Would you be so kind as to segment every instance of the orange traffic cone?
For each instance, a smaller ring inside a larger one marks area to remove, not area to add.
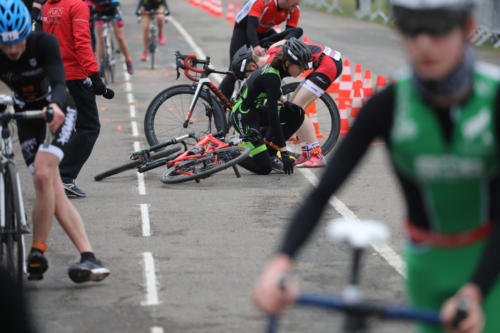
[[[225,19],[226,21],[233,22],[234,25],[235,18],[235,14],[234,9],[233,0],[229,0],[227,9],[227,13]]]
[[[315,131],[316,137],[319,139],[325,137],[320,133],[319,126],[317,116],[317,111],[315,103],[315,101],[313,101],[307,108],[305,112],[306,112],[306,114],[309,118],[313,124]]]
[[[386,79],[384,76],[378,75],[377,78],[375,90],[375,93],[377,93],[381,91],[386,85],[387,84]]]
[[[346,58],[344,61],[343,69],[342,73],[340,77],[339,94],[340,99],[341,98],[350,98],[352,87],[352,79],[349,60]]]
[[[373,88],[372,83],[371,72],[368,68],[365,72],[363,83],[363,94],[365,98],[369,98],[369,97],[373,96]]]
[[[221,0],[212,0],[212,9],[211,14],[216,17],[220,17],[224,16],[222,6]]]
[[[363,79],[362,74],[362,69],[360,64],[356,64],[355,67],[354,75],[353,80],[354,81],[362,80]]]
[[[351,128],[353,124],[353,123],[357,116],[363,105],[363,82],[360,80],[358,80],[353,83],[352,98],[352,102],[351,111],[349,117],[349,128]]]

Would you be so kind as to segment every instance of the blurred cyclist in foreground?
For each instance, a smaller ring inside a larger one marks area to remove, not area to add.
[[[352,128],[333,156],[318,185],[305,199],[293,217],[278,251],[266,266],[255,287],[254,299],[259,308],[269,313],[278,313],[295,300],[298,286],[294,285],[281,292],[277,281],[291,272],[293,260],[317,224],[330,196],[335,193],[363,156],[374,138],[379,137],[385,139],[392,164],[406,200],[406,228],[408,240],[404,255],[407,266],[407,291],[411,305],[439,309],[447,332],[473,333],[477,332],[500,333],[500,284],[498,278],[500,263],[496,256],[500,249],[500,88],[500,73],[499,68],[477,62],[467,38],[475,28],[473,14],[474,0],[391,0],[392,12],[411,66],[408,70],[399,76],[397,82],[370,99],[363,108]],[[450,327],[460,301],[466,301],[468,316],[455,328]],[[442,332],[443,330],[419,324],[419,332]]]

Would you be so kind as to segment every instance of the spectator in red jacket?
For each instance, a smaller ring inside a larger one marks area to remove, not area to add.
[[[64,65],[66,84],[71,95],[76,102],[78,115],[74,134],[67,146],[64,158],[59,167],[62,180],[67,194],[71,197],[85,197],[86,193],[76,185],[75,181],[81,169],[91,153],[100,131],[100,125],[95,95],[101,95],[106,92],[106,88],[100,77],[98,66],[92,51],[89,30],[89,9],[82,0],[48,0],[43,7],[42,12],[43,30],[54,35],[58,40]],[[88,76],[92,81],[92,91],[85,82]]]

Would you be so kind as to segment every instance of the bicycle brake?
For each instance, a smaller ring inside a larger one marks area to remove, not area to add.
[[[132,154],[130,157],[131,160],[136,160],[142,163],[146,162],[149,159],[150,155],[149,151],[147,150],[141,150],[133,153]]]

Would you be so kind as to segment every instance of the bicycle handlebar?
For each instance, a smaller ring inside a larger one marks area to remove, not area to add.
[[[179,51],[175,51],[176,61],[177,79],[180,77],[179,68],[183,69],[186,77],[195,82],[199,82],[199,78],[192,76],[189,72],[191,71],[195,73],[201,74],[205,77],[213,73],[222,74],[230,74],[230,71],[222,71],[216,70],[210,67],[210,57],[207,57],[203,60],[197,58],[195,54],[185,55],[181,54]],[[204,68],[200,69],[195,67],[199,64],[202,64]]]
[[[401,305],[385,305],[380,303],[363,301],[351,303],[345,301],[340,297],[333,295],[327,295],[307,293],[301,293],[298,298],[296,304],[304,306],[309,306],[333,310],[347,314],[365,318],[372,317],[376,317],[387,320],[397,320],[402,321],[407,320],[412,321],[416,321],[442,327],[443,324],[437,311],[429,309],[413,308]],[[273,333],[277,331],[278,325],[278,318],[270,315],[266,333]]]

